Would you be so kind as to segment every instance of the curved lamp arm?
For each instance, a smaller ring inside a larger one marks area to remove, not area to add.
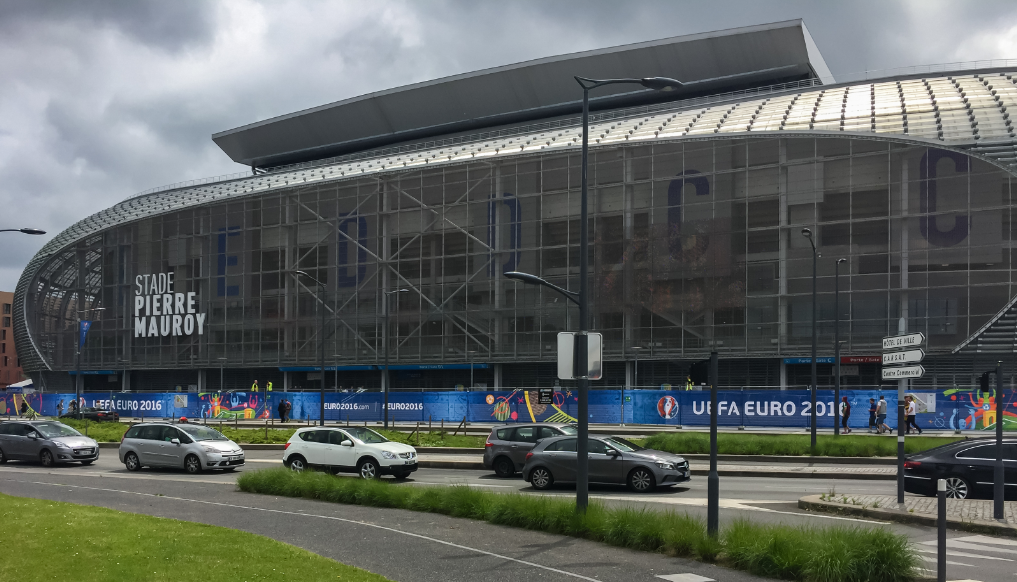
[[[525,284],[538,285],[549,288],[561,294],[567,299],[579,306],[579,300],[578,302],[579,293],[567,290],[551,283],[537,276],[525,273],[512,271],[503,273],[506,278],[520,281]]]

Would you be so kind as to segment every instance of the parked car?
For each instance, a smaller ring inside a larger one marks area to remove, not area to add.
[[[644,448],[619,437],[591,437],[588,441],[588,474],[590,483],[627,485],[634,492],[649,492],[660,486],[670,486],[690,480],[691,476],[688,463],[683,457],[675,454]],[[556,483],[575,483],[577,471],[577,437],[555,437],[542,440],[526,455],[526,463],[523,469],[523,476],[535,489],[546,490]]]
[[[74,462],[79,462],[87,466],[99,458],[99,448],[96,441],[83,435],[73,428],[62,423],[51,421],[10,421],[0,423],[0,464],[12,460],[37,461],[44,466]]]
[[[245,464],[245,453],[240,446],[210,427],[193,424],[143,423],[131,427],[123,436],[119,450],[119,458],[129,471],[137,471],[144,467],[172,467],[183,468],[189,473],[198,473],[204,470],[219,470],[232,471]]]
[[[994,486],[994,471],[996,456],[995,438],[959,441],[909,456],[905,462],[905,491],[930,496],[936,495],[938,479],[946,479],[947,497],[962,499],[974,497],[992,497]],[[1017,439],[1007,438],[1003,440],[1004,477],[1004,491],[1006,499],[1017,499]]]
[[[97,422],[118,422],[120,418],[116,411],[93,407],[83,407],[81,410],[81,419]],[[75,412],[66,412],[58,418],[77,419],[79,415]]]
[[[403,479],[418,469],[417,451],[410,445],[390,441],[380,434],[365,427],[353,427],[333,428],[310,427],[297,430],[286,444],[283,456],[284,465],[295,471],[301,471],[310,467],[320,467],[335,472],[355,472],[365,479],[372,479],[385,474],[393,475],[397,479]]]
[[[537,423],[535,424],[523,424],[495,427],[492,430],[485,444],[484,463],[485,468],[494,470],[499,477],[507,478],[511,477],[525,465],[526,455],[536,444],[540,439],[562,436],[577,435],[577,429],[573,425],[553,423]]]

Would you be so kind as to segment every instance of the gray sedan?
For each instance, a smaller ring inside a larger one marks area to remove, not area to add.
[[[54,421],[11,421],[0,423],[0,464],[9,460],[37,461],[46,466],[71,462],[79,462],[87,466],[99,457],[99,447],[95,440],[83,435],[73,428],[62,423]]]
[[[660,486],[669,486],[690,480],[691,475],[687,461],[679,455],[643,448],[620,437],[597,437],[588,439],[589,483],[624,484],[635,492],[649,492]],[[522,476],[536,489],[544,490],[556,483],[572,483],[576,481],[577,468],[576,437],[557,437],[541,440],[527,456]]]

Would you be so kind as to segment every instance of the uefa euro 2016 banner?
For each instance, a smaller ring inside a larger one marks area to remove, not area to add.
[[[520,389],[512,391],[434,392],[392,392],[389,397],[389,418],[397,422],[457,423],[463,421],[500,423],[577,421],[578,395],[572,390],[555,391],[550,404],[540,404],[537,391]],[[320,397],[318,392],[299,393],[232,391],[203,393],[86,393],[81,406],[116,409],[122,416],[154,418],[187,418],[218,420],[279,418],[279,405],[284,399],[290,403],[290,418],[301,421],[319,419]],[[589,392],[589,421],[595,423],[616,423],[686,426],[707,426],[710,417],[709,392],[653,390],[594,390]],[[721,426],[808,428],[812,411],[810,392],[766,390],[724,391],[718,393],[718,421]],[[936,430],[982,430],[996,426],[996,391],[950,389],[946,391],[914,391],[919,427]],[[382,420],[383,394],[376,392],[357,393],[325,393],[325,420],[357,422]],[[883,395],[889,413],[885,423],[896,428],[897,391],[842,390],[850,404],[849,427],[864,429],[869,426],[870,398],[878,402]],[[58,407],[67,413],[74,394],[5,394],[0,402],[0,416],[17,415],[23,404],[45,416],[57,415]],[[816,410],[819,427],[832,428],[835,414],[832,390],[820,390]],[[1003,390],[1004,428],[1017,430],[1017,390]]]

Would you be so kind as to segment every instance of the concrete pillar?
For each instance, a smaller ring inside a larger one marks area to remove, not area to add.
[[[494,382],[493,390],[501,390],[503,387],[503,380],[502,376],[503,372],[502,364],[496,362],[493,366],[493,384]]]

